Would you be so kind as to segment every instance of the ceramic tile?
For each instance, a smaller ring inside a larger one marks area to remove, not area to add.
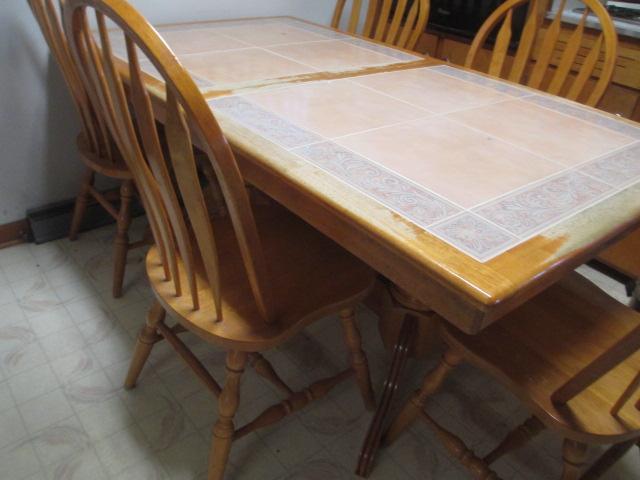
[[[54,390],[60,386],[57,378],[49,365],[42,365],[35,368],[11,377],[8,381],[13,397],[18,404],[20,404]]]
[[[250,48],[242,50],[225,52],[213,52],[186,56],[181,59],[183,66],[190,72],[215,84],[234,84],[299,75],[313,72],[314,68],[259,48]]]
[[[534,95],[527,98],[526,101],[557,111],[570,116],[621,134],[635,139],[640,141],[640,127],[612,117],[592,108],[586,107],[574,102],[570,102],[561,98],[548,95]]]
[[[275,22],[270,24],[260,25],[242,25],[228,26],[220,28],[217,31],[237,41],[259,47],[266,47],[283,44],[296,44],[310,42],[327,40],[328,37],[319,33],[308,31],[285,23]]]
[[[532,95],[532,91],[520,87],[513,84],[466,70],[446,65],[430,67],[429,68],[439,73],[471,83],[495,90],[499,92],[504,93],[512,97],[524,97]]]
[[[407,52],[392,48],[380,43],[374,43],[374,42],[358,38],[352,38],[350,39],[345,39],[346,43],[389,56],[398,60],[409,62],[423,59],[422,56],[411,54]]]
[[[39,462],[32,445],[27,442],[19,442],[0,449],[0,465],[2,465],[2,472],[3,480],[22,480],[39,472],[40,466]]]
[[[633,142],[631,138],[567,116],[533,104],[521,101],[511,101],[450,114],[450,118],[523,148],[566,166],[575,166]]]
[[[15,402],[11,394],[8,381],[2,380],[0,383],[0,413],[15,406]]]
[[[465,208],[469,208],[559,171],[561,167],[522,150],[478,132],[456,124],[439,116],[338,139],[338,143],[364,156],[421,186]]]
[[[363,76],[354,78],[355,82],[427,110],[434,113],[444,113],[493,103],[511,98],[507,95],[482,86],[447,76],[431,68],[419,68]]]
[[[474,215],[466,213],[429,228],[429,231],[461,250],[467,253],[478,260],[483,261],[495,255],[499,252],[507,249],[516,244],[517,237],[510,235],[504,231]]]
[[[453,215],[460,210],[450,203],[423,189],[404,178],[351,151],[330,142],[325,142],[294,150],[297,154],[354,187],[408,218],[419,225],[425,227],[437,221]]]
[[[631,146],[612,153],[588,163],[581,167],[579,171],[613,186],[620,187],[634,182],[640,179],[640,143],[636,143]]]
[[[0,413],[0,450],[16,442],[24,440],[27,436],[27,431],[17,408],[12,407],[1,412]]]
[[[250,46],[249,44],[226,34],[227,29],[225,29],[225,34],[221,34],[221,29],[195,29],[167,30],[160,28],[160,34],[175,54],[179,56],[183,55],[200,53],[217,51],[241,49]]]
[[[76,417],[71,417],[63,421],[47,427],[40,431],[30,439],[40,460],[45,468],[55,465],[59,465],[66,460],[69,460],[81,455],[90,448],[91,437],[89,437]]]
[[[137,426],[130,426],[130,427],[99,442],[95,446],[96,452],[102,464],[109,475],[113,477],[116,476],[125,469],[138,463],[143,460],[151,454],[151,450],[147,443],[143,433]]]
[[[257,132],[261,135],[287,148],[290,148],[316,142],[322,139],[318,136],[294,125],[290,122],[264,109],[259,106],[240,97],[226,97],[209,102],[213,107],[216,114],[220,112],[226,116],[228,116]]]
[[[70,480],[83,480],[89,478],[97,480],[107,480],[107,475],[104,470],[100,461],[93,450],[89,449],[84,451],[80,454],[72,457],[51,468],[47,469],[47,480],[57,480],[61,479]]]
[[[296,28],[311,32],[317,33],[317,34],[331,38],[340,39],[350,40],[354,38],[353,36],[333,30],[332,29],[315,24],[306,22],[295,18],[282,18],[276,20],[281,23],[285,23],[296,27]]]
[[[331,71],[355,69],[379,65],[397,63],[397,59],[388,55],[350,43],[338,40],[332,40],[323,42],[284,45],[269,47],[268,50],[300,63],[310,66],[321,71]]]
[[[327,138],[331,138],[380,127],[391,124],[429,116],[429,113],[400,101],[362,87],[349,80],[335,80],[337,81],[319,82],[248,95],[245,98],[297,126],[309,130]]]
[[[613,190],[609,185],[576,172],[570,172],[545,181],[510,195],[477,209],[476,213],[516,235],[523,236],[550,224],[591,203]]]

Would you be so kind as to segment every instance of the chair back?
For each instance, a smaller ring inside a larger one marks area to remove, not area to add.
[[[549,2],[545,0],[507,0],[493,12],[481,27],[473,41],[466,58],[465,67],[486,71],[491,75],[522,84],[594,106],[598,104],[611,80],[616,62],[617,46],[617,34],[612,19],[600,0],[581,0],[584,8],[572,32],[567,35],[570,25],[562,20],[568,1],[560,0],[554,19],[543,28]],[[515,52],[510,51],[514,13],[516,8],[528,8],[525,23]],[[482,55],[491,33],[497,33],[487,68],[480,68],[478,64],[487,57]],[[597,20],[601,30],[594,40],[584,38],[588,20]],[[513,58],[508,58],[510,52],[514,54]],[[595,83],[590,80],[597,76]],[[551,64],[556,69],[549,69]]]
[[[114,144],[106,126],[97,115],[81,81],[78,70],[72,58],[66,38],[63,31],[60,15],[62,0],[54,3],[54,0],[27,0],[52,54],[60,68],[81,120],[82,129],[90,151],[102,160],[115,164],[118,156],[114,150]]]
[[[430,0],[398,0],[393,6],[393,0],[368,0],[368,6],[366,10],[366,16],[362,30],[360,35],[395,46],[410,50],[414,49],[420,37],[424,33],[429,14]],[[362,0],[351,0],[351,10],[347,27],[349,33],[358,33],[358,28],[361,22]],[[343,13],[347,4],[347,0],[337,0],[332,21],[332,28],[339,28]]]
[[[556,404],[565,404],[590,386],[629,357],[640,350],[640,324],[628,332],[608,349],[603,352],[587,365],[580,370],[563,385],[554,392],[551,397],[552,402]],[[639,371],[611,408],[612,415],[616,415],[640,387],[640,373]],[[635,406],[640,411],[640,398]]]
[[[140,13],[124,0],[66,0],[63,10],[66,35],[84,85],[89,95],[100,108],[98,112],[108,126],[132,173],[150,221],[150,225],[161,259],[167,281],[172,282],[176,296],[186,295],[195,310],[200,310],[202,291],[208,291],[207,302],[212,298],[216,316],[212,321],[222,322],[221,279],[215,231],[199,179],[199,168],[194,157],[193,144],[197,144],[204,154],[202,161],[208,162],[215,173],[224,197],[250,287],[257,307],[265,322],[273,321],[266,267],[260,240],[245,185],[233,154],[208,104],[192,79],[157,32]],[[151,98],[140,67],[143,61],[150,61],[162,79],[165,88],[154,86],[163,102],[165,149],[159,138]],[[112,46],[114,39],[124,45],[126,58],[114,58]],[[97,31],[92,31],[89,19],[94,17]]]

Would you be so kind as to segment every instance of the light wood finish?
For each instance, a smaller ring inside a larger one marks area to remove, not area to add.
[[[580,100],[591,106],[596,106],[602,97],[611,80],[616,62],[617,46],[617,35],[612,19],[599,0],[584,0],[584,13],[571,35],[567,38],[562,56],[551,78],[546,78],[562,29],[567,30],[567,26],[562,24],[562,16],[567,6],[567,0],[561,0],[555,18],[545,30],[541,30],[547,2],[540,0],[508,0],[496,9],[481,27],[471,45],[465,63],[466,68],[473,68],[481,51],[484,47],[490,34],[497,30],[497,35],[488,70],[489,75],[500,77],[557,95],[561,95],[573,100]],[[506,69],[506,63],[512,39],[513,11],[518,8],[528,8],[525,24],[515,54]],[[584,36],[588,14],[596,15],[602,31],[590,45],[585,45]],[[589,50],[580,69],[572,79],[569,75],[575,63],[579,50],[587,47]],[[583,93],[588,81],[595,76],[599,77],[595,86],[585,99]],[[537,42],[541,42],[535,58],[533,58],[534,46]]]
[[[4,248],[28,241],[31,235],[30,228],[28,220],[24,219],[2,225],[0,225],[0,248]]]
[[[366,265],[274,202],[252,204],[232,152],[202,94],[159,35],[135,9],[124,0],[67,0],[64,9],[65,29],[84,84],[101,105],[98,110],[132,172],[149,217],[155,243],[147,255],[146,270],[157,300],[139,337],[125,386],[133,387],[158,333],[163,337],[218,399],[218,419],[214,427],[208,479],[222,480],[233,439],[270,424],[324,396],[335,385],[356,373],[366,406],[372,404],[369,374],[352,310],[371,290],[375,276]],[[279,346],[310,323],[341,311],[352,368],[319,382],[300,392],[293,392],[280,380],[266,360],[255,353]],[[240,403],[239,378],[250,360],[258,372],[280,385],[287,398],[257,416],[255,420],[240,429],[235,426],[235,414]],[[222,389],[163,319],[166,310],[187,330],[227,350],[226,380]],[[140,52],[153,63],[165,83],[166,108],[164,120],[167,149],[161,147],[150,98],[140,68]],[[192,146],[196,137],[205,161],[210,164],[219,184],[228,215],[212,216],[205,199]],[[107,22],[111,22],[124,33],[128,65],[127,92],[113,56]],[[98,32],[97,40],[89,26],[89,18],[94,13]]]
[[[81,160],[85,163],[86,169],[81,181],[80,190],[77,196],[68,237],[72,240],[77,239],[88,202],[93,197],[113,217],[117,224],[117,232],[114,242],[114,269],[112,285],[112,295],[117,298],[122,296],[124,277],[128,251],[135,246],[129,242],[128,231],[131,221],[131,204],[134,188],[131,175],[119,151],[115,145],[104,123],[95,112],[96,105],[83,86],[64,35],[59,15],[59,8],[54,0],[28,0],[29,4],[53,55],[61,70],[81,120],[82,130],[77,139],[77,145]],[[119,207],[110,202],[104,195],[93,187],[96,173],[121,181]]]
[[[423,386],[407,404],[393,422],[386,437],[390,443],[419,416],[433,426],[432,420],[426,419],[423,411],[424,403],[440,386],[451,369],[450,357],[468,362],[488,372],[509,389],[529,408],[534,416],[514,431],[481,462],[487,466],[505,454],[523,445],[543,428],[552,429],[564,437],[563,456],[564,461],[563,480],[578,479],[584,466],[587,444],[625,444],[606,453],[590,471],[588,478],[595,478],[621,456],[620,450],[640,440],[640,314],[619,303],[579,274],[573,273],[478,335],[468,335],[449,325],[443,324],[443,337],[449,348],[439,366],[425,377]],[[463,458],[477,478],[485,478],[474,455],[465,450]],[[437,431],[449,449],[460,451],[459,440]]]
[[[429,14],[430,0],[401,0],[396,3],[395,10],[392,10],[392,0],[369,0],[363,23],[361,16],[363,4],[362,0],[337,0],[332,21],[332,28],[339,28],[347,3],[351,3],[351,9],[347,25],[347,32],[354,34],[358,33],[360,24],[362,23],[361,35],[379,41],[405,49],[413,50],[419,38],[424,31],[428,21]]]
[[[613,269],[638,282],[640,281],[640,255],[637,253],[640,252],[640,229],[633,232],[603,252],[598,256],[598,260]],[[635,294],[638,294],[637,288]]]

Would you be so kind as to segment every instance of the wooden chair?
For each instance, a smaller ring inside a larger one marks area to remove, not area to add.
[[[640,439],[640,346],[640,314],[613,299],[578,273],[572,274],[476,336],[468,335],[449,325],[442,325],[443,337],[448,347],[439,365],[425,377],[423,383],[393,422],[385,436],[386,443],[393,442],[416,418],[420,418],[434,429],[451,454],[460,460],[477,479],[498,479],[489,465],[505,454],[520,447],[545,428],[553,429],[564,438],[563,453],[564,463],[563,480],[596,479]],[[464,360],[488,372],[515,394],[533,414],[525,423],[509,434],[501,444],[482,459],[475,456],[460,439],[440,426],[423,410],[426,400],[439,389],[447,375]],[[615,444],[580,477],[588,444]]]
[[[95,114],[94,106],[81,83],[76,67],[71,57],[63,32],[57,8],[52,0],[28,0],[35,17],[55,59],[60,67],[81,119],[82,131],[77,138],[77,145],[80,157],[86,166],[79,193],[76,199],[69,235],[70,240],[76,240],[89,201],[92,197],[117,221],[117,232],[114,243],[114,267],[112,291],[114,297],[122,297],[122,289],[128,250],[144,245],[146,242],[129,243],[128,231],[131,221],[131,204],[135,189],[132,176],[101,118]],[[108,197],[93,187],[96,173],[121,181],[119,197],[119,207]]]
[[[360,33],[363,36],[398,47],[410,50],[414,49],[420,37],[424,33],[428,20],[429,14],[430,0],[398,0],[396,7],[392,9],[392,0],[369,0],[365,22]],[[362,0],[352,0],[351,11],[348,22],[347,32],[357,34],[361,20]],[[332,21],[332,28],[338,28],[348,0],[337,0]]]
[[[617,49],[617,34],[611,17],[599,0],[583,0],[584,10],[572,34],[565,35],[569,25],[561,21],[568,1],[561,0],[555,18],[545,26],[543,20],[550,2],[543,0],[507,0],[493,12],[476,34],[466,58],[465,67],[486,71],[491,75],[519,83],[592,106],[596,106],[602,97],[612,77],[616,61]],[[528,8],[524,27],[515,52],[510,51],[514,13],[517,8]],[[601,32],[590,46],[584,40],[587,17],[598,19]],[[488,63],[485,45],[493,32],[497,32]],[[489,66],[481,69],[480,62]],[[598,77],[596,81],[591,81],[594,76]]]
[[[355,374],[365,405],[372,410],[374,399],[368,368],[353,310],[371,289],[375,278],[370,268],[277,204],[251,206],[241,173],[211,109],[192,80],[151,25],[126,0],[67,0],[64,9],[66,31],[86,87],[99,102],[100,112],[131,169],[148,215],[156,244],[147,255],[147,273],[156,298],[136,345],[124,387],[133,388],[155,342],[162,338],[168,342],[218,400],[218,419],[214,427],[208,479],[222,479],[233,440],[276,422],[326,394],[332,387]],[[352,367],[334,376],[317,381],[302,391],[295,392],[281,380],[260,352],[282,345],[311,323],[339,311]],[[284,399],[256,416],[254,420],[238,429],[233,422],[240,401],[239,382],[247,363],[282,391]],[[185,329],[227,351],[225,384],[222,388],[175,333]],[[143,52],[164,79],[166,103],[163,112],[168,151],[164,154],[158,139],[151,102],[140,69],[139,52]],[[197,143],[216,174],[229,214],[215,219],[209,214],[199,180],[191,143]],[[128,57],[128,97],[111,50],[107,19],[124,32]],[[94,10],[100,39],[95,41],[88,25],[89,10]],[[165,311],[179,320],[176,328],[165,324]],[[134,129],[132,115],[138,120]]]

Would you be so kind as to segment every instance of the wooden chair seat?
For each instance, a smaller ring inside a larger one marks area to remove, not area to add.
[[[373,272],[349,253],[280,206],[273,204],[254,206],[255,217],[272,283],[271,287],[278,310],[272,323],[264,322],[253,299],[232,225],[228,217],[213,220],[216,242],[220,252],[224,252],[219,259],[220,276],[223,280],[221,294],[224,321],[217,323],[213,299],[201,265],[196,267],[200,306],[199,310],[194,310],[188,290],[177,298],[171,282],[166,282],[158,248],[152,248],[147,257],[147,271],[153,288],[164,307],[175,314],[184,327],[215,343],[239,348],[239,344],[248,351],[261,351],[281,343],[313,321],[363,299],[373,286],[374,278]],[[179,266],[184,288],[188,289],[185,270],[180,261]]]
[[[121,180],[132,180],[133,176],[126,165],[117,148],[113,148],[113,159],[95,153],[88,140],[85,133],[81,132],[77,137],[76,142],[82,161],[90,168],[94,171],[109,177]]]
[[[579,274],[574,273],[478,335],[469,336],[448,325],[443,328],[445,341],[473,363],[489,371],[519,397],[547,427],[561,431],[567,438],[590,443],[616,443],[639,437],[640,429],[640,412],[632,399],[614,417],[610,410],[622,392],[640,371],[640,352],[636,353],[611,370],[563,406],[551,402],[551,395],[582,369],[640,324],[640,314],[622,305]]]

